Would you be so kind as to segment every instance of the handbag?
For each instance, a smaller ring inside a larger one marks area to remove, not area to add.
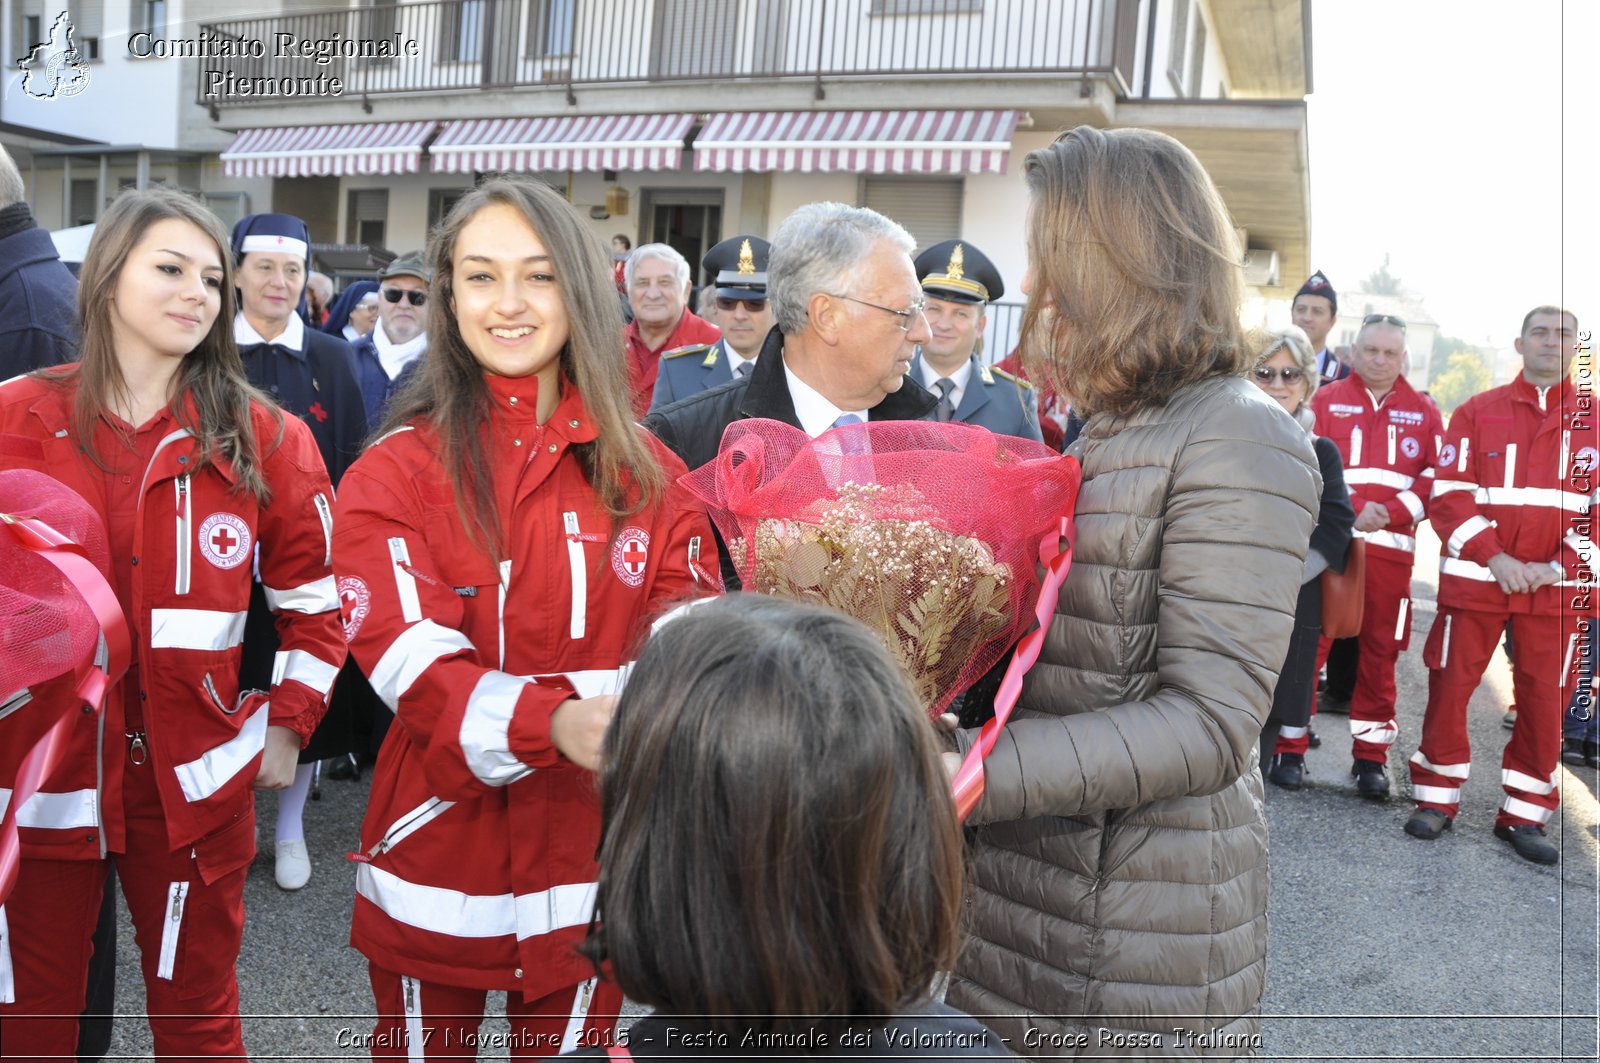
[[[1355,536],[1350,543],[1343,572],[1335,572],[1331,567],[1321,572],[1322,590],[1322,636],[1333,639],[1353,637],[1360,632],[1363,616],[1365,573],[1365,541]]]

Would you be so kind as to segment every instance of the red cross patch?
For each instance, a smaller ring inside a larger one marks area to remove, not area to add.
[[[252,535],[249,526],[243,519],[231,513],[220,512],[210,515],[201,522],[198,531],[198,544],[201,554],[214,566],[226,570],[235,568],[247,561],[251,555]]]
[[[618,578],[628,587],[639,587],[643,583],[647,564],[650,536],[646,531],[633,527],[627,527],[617,537],[613,544],[611,552],[611,563]]]
[[[308,408],[308,412],[320,422],[325,422],[329,415],[320,402],[320,401],[314,403]]]

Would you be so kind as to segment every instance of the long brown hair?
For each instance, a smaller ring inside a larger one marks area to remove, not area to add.
[[[559,358],[562,374],[578,391],[599,432],[595,442],[574,447],[589,482],[615,522],[656,502],[665,488],[665,476],[633,418],[622,335],[623,324],[610,255],[562,196],[536,179],[503,176],[485,182],[460,199],[431,237],[427,254],[433,271],[429,297],[427,354],[412,381],[393,401],[379,436],[422,416],[430,419],[440,442],[442,462],[452,484],[459,514],[471,538],[498,557],[502,545],[493,498],[493,480],[483,436],[492,404],[483,370],[462,338],[453,310],[453,255],[461,231],[481,209],[500,203],[519,211],[539,237],[551,259],[571,331]]]
[[[839,1033],[856,1017],[896,1015],[927,995],[934,975],[955,962],[962,897],[962,842],[934,732],[880,639],[851,617],[817,606],[745,593],[712,600],[663,625],[640,655],[605,738],[600,779],[602,830],[597,898],[598,924],[585,948],[593,960],[609,962],[626,996],[670,1014],[696,1017],[727,1033]]]
[[[260,454],[251,413],[252,400],[265,405],[277,420],[281,439],[282,415],[270,398],[249,384],[232,333],[234,310],[232,260],[228,237],[218,218],[197,200],[174,190],[152,189],[124,191],[99,219],[81,267],[78,294],[80,360],[75,368],[48,377],[64,386],[78,385],[71,416],[72,433],[92,461],[103,470],[111,468],[94,447],[95,425],[102,412],[128,393],[114,344],[110,302],[129,254],[154,224],[171,219],[189,222],[215,242],[222,269],[220,311],[206,335],[182,360],[173,379],[168,407],[179,425],[197,437],[197,472],[220,454],[232,467],[236,490],[249,492],[264,506],[271,494],[260,468]],[[193,399],[195,418],[191,418],[184,396]]]
[[[1182,387],[1209,376],[1243,374],[1255,361],[1239,320],[1242,291],[1241,252],[1225,207],[1205,170],[1187,148],[1169,136],[1140,128],[1103,131],[1082,125],[1026,157],[1025,172],[1031,196],[1028,220],[1029,259],[1034,281],[1022,325],[1024,355],[1086,415],[1102,411],[1120,415],[1165,403]]]

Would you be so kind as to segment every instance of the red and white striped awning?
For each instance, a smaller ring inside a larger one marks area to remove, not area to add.
[[[242,131],[221,155],[226,177],[278,177],[418,173],[423,146],[440,124],[435,121],[267,128]]]
[[[692,122],[691,114],[655,114],[651,115],[555,116],[450,121],[430,149],[432,172],[517,171],[678,170],[681,165],[685,137]]]
[[[1018,111],[916,111],[751,112],[711,115],[695,142],[695,170],[718,172],[999,173],[1006,171],[1013,133],[1021,115]]]

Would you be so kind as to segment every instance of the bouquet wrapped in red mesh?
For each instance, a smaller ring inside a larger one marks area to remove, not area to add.
[[[881,634],[931,715],[941,713],[958,693],[987,671],[1032,622],[1041,539],[1058,532],[1062,516],[1071,514],[1081,476],[1076,462],[1043,445],[955,422],[869,422],[832,429],[813,440],[797,428],[773,420],[751,419],[729,425],[715,460],[680,481],[706,503],[746,589],[839,608]]]

